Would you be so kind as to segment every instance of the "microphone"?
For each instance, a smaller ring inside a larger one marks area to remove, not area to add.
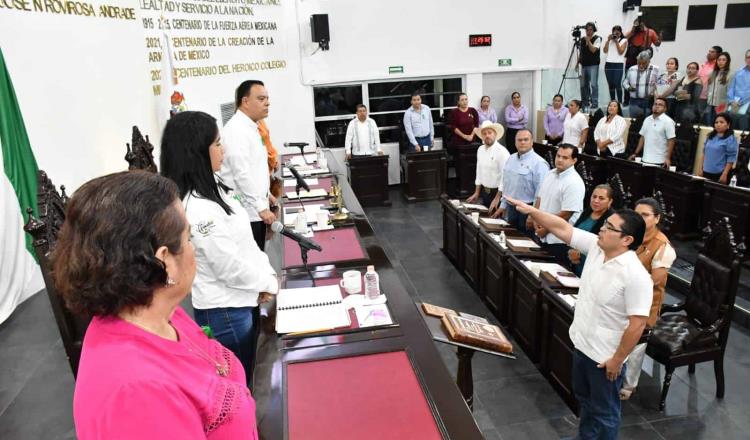
[[[297,233],[290,229],[286,228],[283,224],[278,221],[276,221],[271,224],[271,230],[277,233],[280,233],[285,236],[297,242],[302,249],[321,251],[322,247],[318,243],[303,236]]]
[[[295,168],[296,167],[289,165],[291,166],[287,166],[287,167],[295,178],[297,182],[297,187],[299,188],[303,188],[308,192],[310,192],[310,188],[306,181],[304,179]]]
[[[307,162],[304,155],[304,148],[310,144],[303,142],[288,142],[283,144],[286,147],[295,147],[299,148],[300,152],[300,153],[303,157],[303,161],[304,159],[306,164]]]

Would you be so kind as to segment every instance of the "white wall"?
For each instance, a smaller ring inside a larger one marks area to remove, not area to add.
[[[203,110],[219,118],[219,104],[232,101],[235,86],[244,79],[257,78],[266,81],[271,97],[271,111],[268,121],[275,144],[299,140],[314,143],[312,84],[443,75],[462,75],[472,105],[489,89],[515,88],[524,90],[524,103],[532,109],[548,102],[559,86],[561,72],[572,44],[570,27],[591,20],[597,21],[601,34],[606,34],[613,24],[632,23],[632,16],[621,13],[622,0],[527,0],[522,3],[480,0],[460,4],[452,0],[389,0],[367,1],[327,0],[283,0],[275,14],[280,27],[280,37],[274,53],[287,61],[287,69],[248,74],[236,74],[186,79],[181,81],[190,110]],[[0,9],[0,41],[12,76],[38,162],[56,181],[74,188],[92,177],[126,168],[123,158],[133,124],[139,126],[158,147],[159,127],[149,70],[160,66],[146,62],[143,37],[154,34],[144,30],[139,21],[146,13],[139,12],[136,22],[38,13]],[[703,31],[693,40],[692,33],[678,30],[678,42],[664,44],[656,57],[668,52],[689,53],[697,42],[702,55],[711,44],[718,43],[738,52],[734,46],[747,43],[747,30]],[[316,47],[310,40],[309,15],[328,12],[331,32],[330,50],[313,53]],[[254,58],[260,49],[228,48],[216,53],[219,59]],[[468,37],[470,33],[492,33],[494,42],[491,48],[468,48]],[[568,80],[564,93],[571,98],[579,96],[578,82]],[[107,0],[109,4],[138,8],[138,0]],[[520,74],[511,73],[503,85],[502,72],[522,72],[523,84],[511,84]],[[390,65],[404,65],[404,75],[388,75]],[[511,68],[497,68],[497,58],[512,58]],[[601,97],[607,94],[603,71],[600,80]],[[682,22],[687,13],[687,2],[680,2]],[[504,103],[499,95],[494,102],[500,114]],[[725,2],[721,2],[718,15],[722,17]],[[484,78],[493,78],[486,88]]]
[[[738,0],[690,1],[644,0],[642,6],[679,6],[675,41],[662,43],[655,53],[654,61],[659,67],[663,68],[668,57],[677,57],[680,62],[680,70],[684,72],[685,67],[690,62],[696,61],[700,64],[704,62],[709,48],[714,45],[719,45],[732,56],[732,70],[744,66],[744,52],[750,48],[750,28],[744,28],[724,29],[727,3],[738,3]],[[711,30],[686,30],[688,12],[690,4],[695,5],[704,5],[717,4],[717,10],[715,28]]]

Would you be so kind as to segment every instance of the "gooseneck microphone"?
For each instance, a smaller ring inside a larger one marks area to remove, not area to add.
[[[295,178],[297,182],[297,187],[300,188],[300,187],[304,189],[308,192],[310,192],[310,188],[306,181],[305,180],[299,173],[296,169],[295,167],[290,165],[291,166],[287,166],[287,167]]]
[[[303,236],[286,227],[278,221],[276,221],[271,224],[271,230],[277,233],[279,233],[293,240],[299,244],[301,248],[305,249],[310,250],[322,251],[322,247],[318,243]]]

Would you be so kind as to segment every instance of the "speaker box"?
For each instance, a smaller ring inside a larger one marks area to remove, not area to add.
[[[315,14],[310,17],[312,40],[314,42],[320,43],[321,42],[329,42],[330,40],[328,17],[328,14]]]

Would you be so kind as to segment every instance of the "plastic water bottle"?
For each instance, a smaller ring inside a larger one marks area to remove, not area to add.
[[[737,178],[735,174],[731,179],[729,183],[729,186],[736,187],[737,185]]]
[[[368,265],[367,270],[364,277],[365,291],[365,298],[371,300],[378,298],[380,294],[379,283],[379,275],[376,273],[373,265]]]
[[[506,236],[504,231],[501,231],[499,238],[499,244],[503,245],[504,247],[506,244]]]

